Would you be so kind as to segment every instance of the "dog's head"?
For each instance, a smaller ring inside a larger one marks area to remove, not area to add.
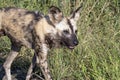
[[[50,7],[49,11],[49,15],[52,22],[55,26],[55,28],[57,32],[56,34],[59,39],[60,39],[60,43],[65,46],[66,46],[70,49],[72,49],[76,46],[77,46],[79,42],[78,43],[77,34],[77,22],[79,18],[81,9],[82,6],[79,7],[68,16],[66,17],[64,17],[62,12],[61,11],[58,7],[53,6],[51,7]]]

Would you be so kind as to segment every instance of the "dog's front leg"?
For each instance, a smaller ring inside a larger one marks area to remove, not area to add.
[[[44,43],[42,43],[41,46],[40,52],[39,50],[37,57],[38,56],[39,61],[39,65],[41,69],[43,74],[44,74],[45,80],[52,80],[50,75],[50,71],[48,67],[47,58],[48,48],[46,44]]]

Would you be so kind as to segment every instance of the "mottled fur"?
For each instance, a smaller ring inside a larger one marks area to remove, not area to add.
[[[30,67],[27,74],[26,79],[27,80],[29,80],[33,69],[35,65],[35,63],[38,63],[43,73],[46,80],[52,80],[50,74],[50,73],[47,62],[47,58],[48,50],[53,47],[58,47],[56,46],[62,45],[66,46],[71,49],[75,48],[73,47],[79,44],[76,36],[77,32],[76,22],[78,19],[79,15],[79,11],[81,7],[79,8],[68,17],[63,17],[63,15],[60,9],[54,6],[51,6],[48,11],[48,15],[44,15],[38,12],[25,10],[26,9],[14,8],[4,8],[0,10],[0,34],[5,35],[7,35],[10,39],[12,43],[11,47],[12,45],[11,51],[6,60],[3,66],[4,67],[7,79],[7,80],[11,80],[10,68],[13,61],[16,57],[21,47],[22,46],[23,46],[34,49],[34,53],[35,53]]]

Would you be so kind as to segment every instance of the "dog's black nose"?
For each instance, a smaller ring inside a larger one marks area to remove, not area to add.
[[[73,42],[75,46],[78,45],[79,42],[76,40]]]

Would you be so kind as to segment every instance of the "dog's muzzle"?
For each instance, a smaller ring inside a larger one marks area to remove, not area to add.
[[[70,49],[74,49],[76,45],[77,46],[79,43],[79,42],[75,34],[71,34],[71,36],[69,37],[65,37],[65,35],[62,39],[62,42],[64,46],[68,47]]]

